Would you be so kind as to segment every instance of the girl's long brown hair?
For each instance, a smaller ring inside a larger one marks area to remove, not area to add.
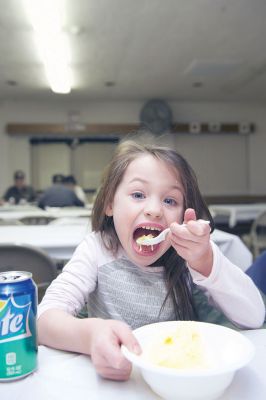
[[[138,157],[142,155],[148,154],[164,162],[178,172],[184,190],[183,197],[184,211],[188,208],[193,208],[196,212],[197,218],[203,218],[211,221],[211,230],[214,226],[212,217],[199,190],[196,176],[193,170],[186,160],[174,150],[170,148],[153,144],[144,144],[132,140],[128,140],[119,144],[110,163],[106,169],[103,176],[102,181],[95,200],[92,212],[92,229],[96,232],[100,232],[104,244],[106,248],[116,254],[120,244],[113,222],[113,218],[106,215],[105,211],[112,202],[116,191],[129,164]],[[166,283],[168,291],[164,302],[161,307],[163,308],[169,296],[172,300],[174,307],[176,318],[184,320],[197,318],[192,295],[192,281],[186,265],[185,260],[178,255],[175,250],[171,247],[155,264],[164,266]]]

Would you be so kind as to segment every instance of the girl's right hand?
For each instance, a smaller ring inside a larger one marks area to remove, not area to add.
[[[130,351],[140,355],[141,351],[141,348],[128,325],[124,322],[113,320],[96,319],[93,328],[90,326],[90,351],[91,359],[98,374],[105,378],[115,380],[119,380],[123,381],[128,379],[130,375],[132,367],[130,362],[124,357],[121,351],[121,344],[125,345]]]

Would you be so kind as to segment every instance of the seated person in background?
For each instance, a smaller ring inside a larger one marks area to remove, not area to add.
[[[67,188],[68,187],[73,190],[79,199],[85,203],[87,203],[87,199],[86,195],[81,186],[78,185],[76,180],[74,176],[72,175],[65,176],[64,183],[65,184]]]
[[[65,207],[78,206],[83,207],[84,203],[77,197],[74,191],[64,185],[64,176],[61,174],[55,174],[52,178],[52,185],[44,191],[39,200],[38,205],[40,208],[51,207]]]
[[[37,199],[35,198],[37,197],[35,192],[32,186],[26,184],[25,177],[25,173],[21,170],[17,170],[14,174],[14,185],[8,188],[3,197],[4,201],[8,202],[11,204],[22,204],[30,202],[32,202]]]

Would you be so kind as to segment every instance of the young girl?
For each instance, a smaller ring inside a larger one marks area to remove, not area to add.
[[[138,354],[141,350],[131,330],[148,323],[177,319],[188,320],[197,319],[201,310],[197,310],[192,290],[195,285],[213,305],[225,314],[227,318],[239,326],[247,328],[257,328],[262,325],[265,314],[264,304],[258,290],[249,277],[227,259],[210,239],[210,230],[213,226],[213,221],[200,193],[194,173],[184,158],[171,149],[154,145],[143,145],[133,141],[127,141],[119,145],[105,174],[94,205],[92,216],[92,231],[77,248],[72,258],[55,281],[51,285],[39,307],[38,331],[40,344],[90,355],[97,372],[104,377],[116,380],[128,380],[132,365],[123,357],[120,349],[121,343]],[[153,246],[137,245],[137,238],[150,233],[154,236],[167,227],[171,229],[165,241]],[[90,317],[81,319],[76,316],[86,303]],[[202,219],[210,220],[210,225],[202,223]]]

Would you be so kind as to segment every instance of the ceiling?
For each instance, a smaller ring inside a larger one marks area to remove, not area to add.
[[[66,0],[65,34],[69,36],[71,49],[71,66],[73,77],[73,91],[68,95],[57,95],[51,92],[47,83],[41,61],[35,47],[32,30],[22,6],[22,0],[0,0],[0,100],[43,100],[48,101],[55,99],[62,101],[143,100],[159,98],[171,101],[266,101],[266,0],[260,0]]]

